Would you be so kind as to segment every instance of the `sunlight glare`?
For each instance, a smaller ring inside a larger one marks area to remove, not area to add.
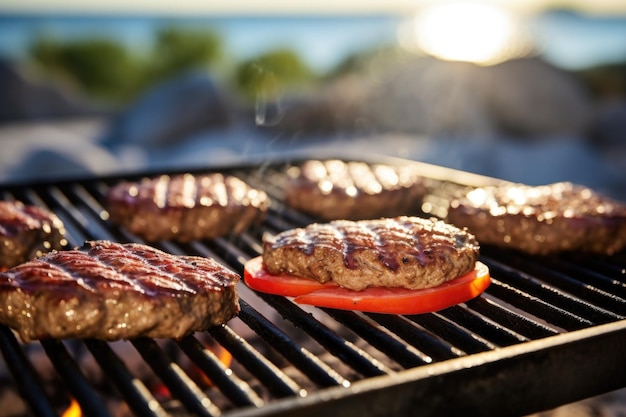
[[[436,4],[426,9],[416,17],[413,23],[413,31],[417,45],[422,50],[427,53],[446,60],[471,62],[483,65],[489,65],[497,63],[505,59],[506,50],[514,35],[515,30],[513,18],[504,10],[491,5],[477,2],[455,3]]]

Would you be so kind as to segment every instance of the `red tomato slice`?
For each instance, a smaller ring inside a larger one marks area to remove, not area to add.
[[[309,278],[298,277],[287,274],[283,274],[275,275],[268,272],[263,265],[262,257],[260,256],[247,261],[244,267],[244,282],[252,289],[262,292],[279,295],[293,297],[310,293],[314,291],[326,288],[340,288],[337,284],[330,282],[323,284],[316,280]]]
[[[286,296],[295,297],[295,301],[298,303],[338,309],[393,314],[418,314],[437,311],[467,301],[481,294],[490,284],[490,274],[487,266],[478,261],[474,270],[462,276],[435,287],[417,290],[412,290],[401,288],[370,287],[362,291],[356,291],[342,288],[333,283],[322,284],[312,279],[292,276],[287,274],[273,275],[266,271],[263,265],[261,257],[257,257],[246,263],[244,270],[244,280],[248,286],[257,291]]]

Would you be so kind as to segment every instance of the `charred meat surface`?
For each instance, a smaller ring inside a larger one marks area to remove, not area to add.
[[[157,338],[180,338],[192,332],[206,329],[226,322],[239,312],[239,303],[236,285],[241,277],[214,260],[196,256],[175,256],[146,245],[134,243],[122,244],[106,241],[88,241],[78,249],[49,253],[0,273],[0,321],[16,330],[23,341],[50,338],[92,338],[104,340],[128,339],[142,336]]]
[[[214,173],[202,175],[187,174],[171,176],[165,175],[136,182],[123,182],[111,187],[106,202],[111,221],[126,228],[147,241],[174,240],[185,242],[194,240],[209,239],[243,232],[247,228],[263,220],[271,201],[264,191],[255,189],[236,177]]]
[[[284,231],[273,237],[265,235],[263,242],[263,259],[266,269],[273,274],[287,273],[296,276],[313,278],[321,282],[333,281],[344,288],[362,290],[370,286],[387,287],[402,287],[413,289],[433,287],[473,270],[479,253],[479,246],[474,237],[465,231],[440,221],[415,217],[403,216],[399,217],[357,221],[339,220],[324,224],[312,224],[306,227]]]
[[[27,205],[19,201],[0,201],[0,270],[12,267],[51,250],[60,250],[67,244],[65,237],[65,229],[61,220],[53,213],[43,208],[31,205]]]
[[[480,243],[512,248],[526,253],[543,255],[565,251],[583,251],[609,255],[626,248],[626,205],[600,195],[588,188],[567,182],[562,182],[539,186],[531,186],[519,184],[505,184],[498,186],[479,188],[469,191],[466,196],[452,201],[449,210],[447,220],[460,227],[465,227],[476,236]]]
[[[285,190],[285,201],[289,206],[324,220],[349,219],[358,220],[414,214],[418,211],[421,201],[426,190],[421,177],[414,166],[390,166],[383,164],[368,164],[363,162],[334,160],[309,160],[297,167],[291,168]]]

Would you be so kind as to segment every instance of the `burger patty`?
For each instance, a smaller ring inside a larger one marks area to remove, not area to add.
[[[25,342],[37,339],[54,338],[94,338],[104,340],[128,339],[142,336],[157,338],[179,338],[193,332],[224,323],[239,312],[239,304],[236,286],[240,276],[211,259],[191,256],[174,256],[143,244],[120,244],[107,241],[89,241],[76,250],[54,251],[0,273],[0,322],[14,328]]]
[[[346,162],[338,160],[308,160],[298,167],[294,167],[288,171],[289,177],[285,189],[285,200],[288,205],[296,209],[325,220],[345,219],[358,220],[405,215],[417,213],[426,190],[421,177],[413,166],[390,166],[382,164],[369,164],[362,162]]]
[[[238,178],[217,173],[202,175],[189,174],[170,176],[165,175],[154,178],[147,178],[139,182],[121,182],[110,189],[106,202],[111,221],[126,228],[149,242],[160,240],[175,240],[183,242],[220,237],[233,233],[240,233],[252,225],[261,222],[265,217],[270,201],[265,192],[253,188]]]
[[[433,287],[473,270],[479,253],[479,246],[473,235],[439,220],[402,216],[400,217],[357,221],[339,220],[324,224],[312,224],[304,228],[288,230],[272,237],[266,235],[263,239],[263,260],[265,268],[272,274],[286,273],[297,276],[313,278],[321,282],[333,281],[342,287],[354,290],[362,290],[370,286],[385,287],[402,287],[413,289]]]
[[[0,201],[0,270],[14,266],[54,249],[60,250],[67,245],[64,226],[61,220],[53,213],[40,207],[25,204],[19,201]]]
[[[519,184],[506,184],[472,190],[465,196],[451,202],[447,219],[451,223],[461,227],[467,227],[481,243],[511,248],[531,254],[545,254],[576,250],[610,255],[626,247],[626,205],[600,195],[588,188],[567,182],[561,182],[542,186],[531,186]]]

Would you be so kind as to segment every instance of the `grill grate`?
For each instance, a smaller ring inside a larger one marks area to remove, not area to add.
[[[22,345],[8,328],[0,326],[0,345],[11,384],[19,393],[33,415],[58,416],[73,397],[87,416],[115,416],[119,407],[110,406],[113,398],[137,416],[191,415],[206,416],[318,415],[324,411],[352,415],[444,415],[462,411],[485,415],[526,414],[626,386],[626,372],[617,372],[615,367],[626,362],[626,253],[601,258],[577,254],[546,257],[533,257],[485,246],[480,259],[489,266],[494,280],[485,293],[474,300],[432,314],[400,316],[301,307],[282,297],[254,293],[241,284],[241,314],[228,324],[175,341],[143,339],[120,342],[128,350],[117,352],[118,345],[99,341],[44,341]],[[109,187],[117,181],[141,176],[130,176],[0,186],[0,199],[17,199],[52,209],[65,223],[70,246],[79,246],[86,239],[106,239],[124,242],[141,240],[109,223],[102,202]],[[286,163],[275,163],[259,167],[247,166],[221,169],[266,190],[274,201],[266,223],[240,236],[185,244],[162,242],[154,245],[168,252],[212,257],[241,273],[245,261],[261,253],[261,235],[304,225],[315,220],[282,204],[281,182],[285,180]],[[450,193],[491,179],[423,164],[424,175],[431,176],[432,193],[428,198],[425,215],[441,214]],[[55,390],[45,381],[50,379],[31,358],[32,350],[43,349],[55,370]],[[103,381],[94,381],[81,359],[91,355],[103,376]],[[234,358],[231,366],[223,365],[210,345],[222,346]],[[129,362],[128,348],[138,355],[141,368],[149,368],[147,378]],[[152,385],[156,382],[166,388],[164,396]],[[198,378],[199,369],[207,378]]]

